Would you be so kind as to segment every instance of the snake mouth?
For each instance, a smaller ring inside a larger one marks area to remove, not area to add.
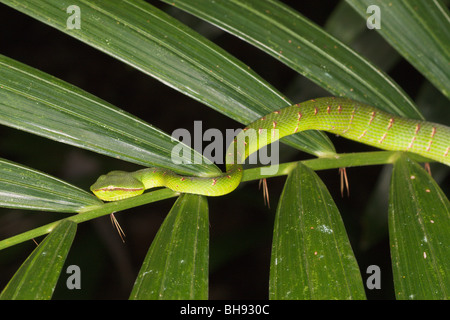
[[[100,192],[117,191],[127,191],[129,192],[145,190],[142,188],[132,188],[122,187],[112,186],[108,186],[106,187],[101,188],[97,189],[91,191],[96,192]]]

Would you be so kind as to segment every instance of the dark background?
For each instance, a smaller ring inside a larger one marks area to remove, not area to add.
[[[134,69],[62,33],[0,3],[0,53],[69,82],[137,116],[169,133],[178,128],[186,128],[192,131],[194,120],[203,120],[203,130],[210,128],[241,128],[239,124]],[[278,199],[286,177],[269,180],[270,208],[265,205],[257,182],[248,183],[239,191],[223,197],[208,199],[210,211],[210,299],[267,299],[273,221]],[[124,245],[106,216],[80,225],[66,264],[76,264],[82,269],[82,290],[69,291],[62,280],[53,297],[59,299],[127,299],[145,255],[159,227],[175,200],[171,199],[115,214],[127,236]],[[374,264],[380,266],[382,273],[382,290],[366,291],[369,298],[393,299],[393,292],[386,215],[387,190],[381,189],[379,200],[372,200],[377,206],[372,208],[380,218],[377,241],[370,242],[365,231],[369,228],[364,218],[370,198],[383,168],[376,166],[347,169],[350,184],[350,197],[341,197],[337,169],[318,173],[327,186],[341,212],[365,282],[367,266]],[[99,175],[112,169],[135,170],[136,166],[87,151],[68,146],[0,125],[0,157],[32,167],[60,178],[87,190]],[[294,101],[298,101],[296,90],[320,96],[327,96],[326,92],[266,54],[238,39],[200,20],[157,1],[148,1],[184,22],[247,64],[271,84]],[[59,213],[44,213],[0,208],[0,238],[3,239],[65,216]],[[32,241],[0,251],[0,288],[4,287],[17,269],[35,246]],[[387,71],[414,100],[425,79],[401,58]],[[338,1],[283,1],[319,25],[323,25]],[[353,152],[373,149],[347,140],[330,136],[338,152]],[[307,154],[282,148],[285,162],[309,158]],[[61,280],[67,279],[63,272]]]

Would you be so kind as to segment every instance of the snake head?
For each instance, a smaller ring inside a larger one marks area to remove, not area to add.
[[[130,173],[122,171],[113,171],[105,175],[100,176],[94,184],[89,189],[100,199],[104,201],[115,201],[124,199],[132,197],[139,195],[143,193],[145,189],[143,183],[137,179],[133,177]]]

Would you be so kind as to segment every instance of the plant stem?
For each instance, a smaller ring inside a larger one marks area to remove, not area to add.
[[[335,156],[328,158],[320,158],[300,161],[305,165],[315,171],[320,170],[332,169],[348,167],[363,166],[388,164],[393,163],[398,156],[399,152],[397,151],[376,151],[374,152],[351,153],[345,154],[336,154]],[[276,173],[267,175],[261,175],[261,169],[271,167],[269,166],[253,168],[244,170],[242,181],[249,181],[285,175],[287,175],[295,168],[298,161],[279,164],[278,169]],[[419,162],[430,162],[432,161],[416,154],[409,153],[408,156],[413,159]]]
[[[0,241],[0,250],[46,234],[52,231],[58,223],[65,219],[69,219],[77,223],[81,223],[87,221],[109,214],[146,204],[178,196],[180,194],[169,189],[165,188],[159,190],[147,192],[140,196],[135,197],[119,201],[110,202],[99,206],[90,207],[86,207],[79,211],[78,214],[65,218],[25,232]],[[314,170],[320,170],[359,166],[387,164],[391,163],[398,157],[398,152],[390,151],[379,151],[375,152],[371,152],[344,154],[338,154],[331,158],[320,158],[302,161],[302,163]],[[280,164],[276,173],[268,175],[261,175],[261,168],[269,168],[270,166],[247,169],[244,172],[242,181],[258,180],[264,178],[288,175],[295,167],[298,161]],[[417,161],[424,162],[429,161],[425,158],[414,154],[408,154],[411,158]]]
[[[178,193],[166,188],[146,193],[138,197],[131,198],[120,201],[110,202],[103,205],[92,207],[84,208],[84,211],[64,219],[61,219],[31,230],[19,234],[0,241],[0,250],[49,233],[55,228],[57,224],[64,220],[68,219],[78,223],[80,223],[109,214],[119,211],[121,211],[141,205],[166,199],[178,196]]]

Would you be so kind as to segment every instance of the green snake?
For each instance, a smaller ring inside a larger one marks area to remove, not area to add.
[[[403,151],[415,153],[450,166],[450,127],[430,122],[414,120],[397,116],[387,113],[368,105],[344,98],[320,98],[297,104],[275,111],[253,122],[239,133],[228,148],[226,155],[226,171],[217,177],[192,177],[179,175],[169,170],[160,168],[147,168],[133,172],[113,171],[100,177],[91,187],[91,191],[99,198],[106,201],[115,201],[139,195],[147,189],[158,187],[166,187],[182,193],[189,193],[210,196],[219,196],[232,192],[240,183],[242,176],[242,164],[249,155],[274,141],[298,132],[312,129],[326,131],[343,137],[386,150]],[[260,138],[262,131],[266,131],[265,138]],[[251,136],[250,131],[258,133]]]

